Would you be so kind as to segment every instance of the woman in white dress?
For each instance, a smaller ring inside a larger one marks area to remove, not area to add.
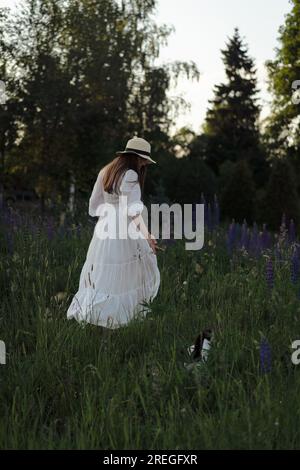
[[[74,296],[67,312],[67,317],[112,329],[125,325],[135,316],[145,316],[149,310],[148,304],[157,294],[160,283],[160,275],[157,264],[156,249],[156,240],[148,231],[141,214],[144,208],[141,198],[141,193],[144,183],[146,165],[153,162],[150,155],[151,145],[143,138],[135,137],[127,142],[125,151],[116,152],[116,158],[102,169],[99,173],[89,201],[89,215],[99,217],[87,253],[86,259],[81,272],[78,291]],[[126,221],[123,224],[121,229],[121,221]]]

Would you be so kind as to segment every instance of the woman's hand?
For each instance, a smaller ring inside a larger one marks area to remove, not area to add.
[[[150,247],[153,251],[156,256],[157,242],[155,238],[152,234],[149,234],[147,240],[150,246]]]

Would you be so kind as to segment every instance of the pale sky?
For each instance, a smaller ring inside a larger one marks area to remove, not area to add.
[[[170,90],[169,96],[180,95],[191,104],[191,109],[185,114],[178,116],[174,130],[186,125],[198,133],[203,123],[208,105],[208,99],[213,98],[213,85],[224,81],[224,68],[221,59],[220,49],[223,49],[228,37],[233,35],[234,27],[238,26],[242,35],[249,47],[249,54],[255,61],[258,72],[258,86],[261,91],[260,96],[261,103],[264,107],[262,114],[262,118],[268,114],[268,102],[270,98],[267,91],[265,61],[274,58],[275,48],[278,44],[277,40],[279,26],[284,23],[285,15],[292,9],[289,0],[158,0],[155,17],[158,24],[166,23],[175,27],[175,31],[169,36],[168,45],[162,48],[157,64],[176,60],[187,61],[193,60],[197,65],[201,75],[199,82],[181,79],[176,89]],[[14,6],[18,0],[0,0],[0,6]]]

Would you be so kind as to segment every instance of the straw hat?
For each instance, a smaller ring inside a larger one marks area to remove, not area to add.
[[[151,147],[149,142],[142,138],[136,136],[127,141],[126,147],[124,151],[119,151],[115,153],[118,154],[126,154],[133,153],[153,163],[157,163],[151,158]]]

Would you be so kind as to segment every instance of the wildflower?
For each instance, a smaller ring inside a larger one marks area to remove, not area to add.
[[[271,350],[270,346],[268,342],[264,337],[261,341],[260,346],[260,362],[261,372],[264,373],[269,373],[271,370]]]
[[[272,260],[271,258],[268,258],[266,264],[266,281],[268,286],[270,290],[274,287],[274,272]]]
[[[254,222],[253,225],[253,233],[256,235],[258,235],[258,227],[256,222]]]
[[[241,249],[245,248],[247,250],[249,240],[248,237],[247,223],[245,219],[244,219],[241,231],[241,236],[240,240],[239,245]]]
[[[236,233],[236,227],[234,219],[233,219],[231,224],[230,224],[227,236],[227,248],[229,255],[231,255],[235,243]]]
[[[293,219],[291,219],[290,222],[288,232],[288,238],[290,242],[291,243],[295,242],[296,238],[296,234],[295,225]]]
[[[261,255],[261,253],[263,249],[262,243],[262,239],[261,236],[258,236],[257,241],[255,253],[255,256],[256,258]]]
[[[252,256],[258,257],[261,247],[260,241],[260,237],[258,231],[257,226],[258,225],[254,224],[252,231],[251,237],[249,243],[249,252],[250,252]]]
[[[296,284],[299,276],[300,264],[298,255],[296,251],[295,251],[292,257],[291,262],[291,279],[292,283]]]
[[[279,231],[279,242],[281,245],[286,244],[287,238],[287,233],[288,231],[286,227],[286,216],[283,212],[282,219]]]

